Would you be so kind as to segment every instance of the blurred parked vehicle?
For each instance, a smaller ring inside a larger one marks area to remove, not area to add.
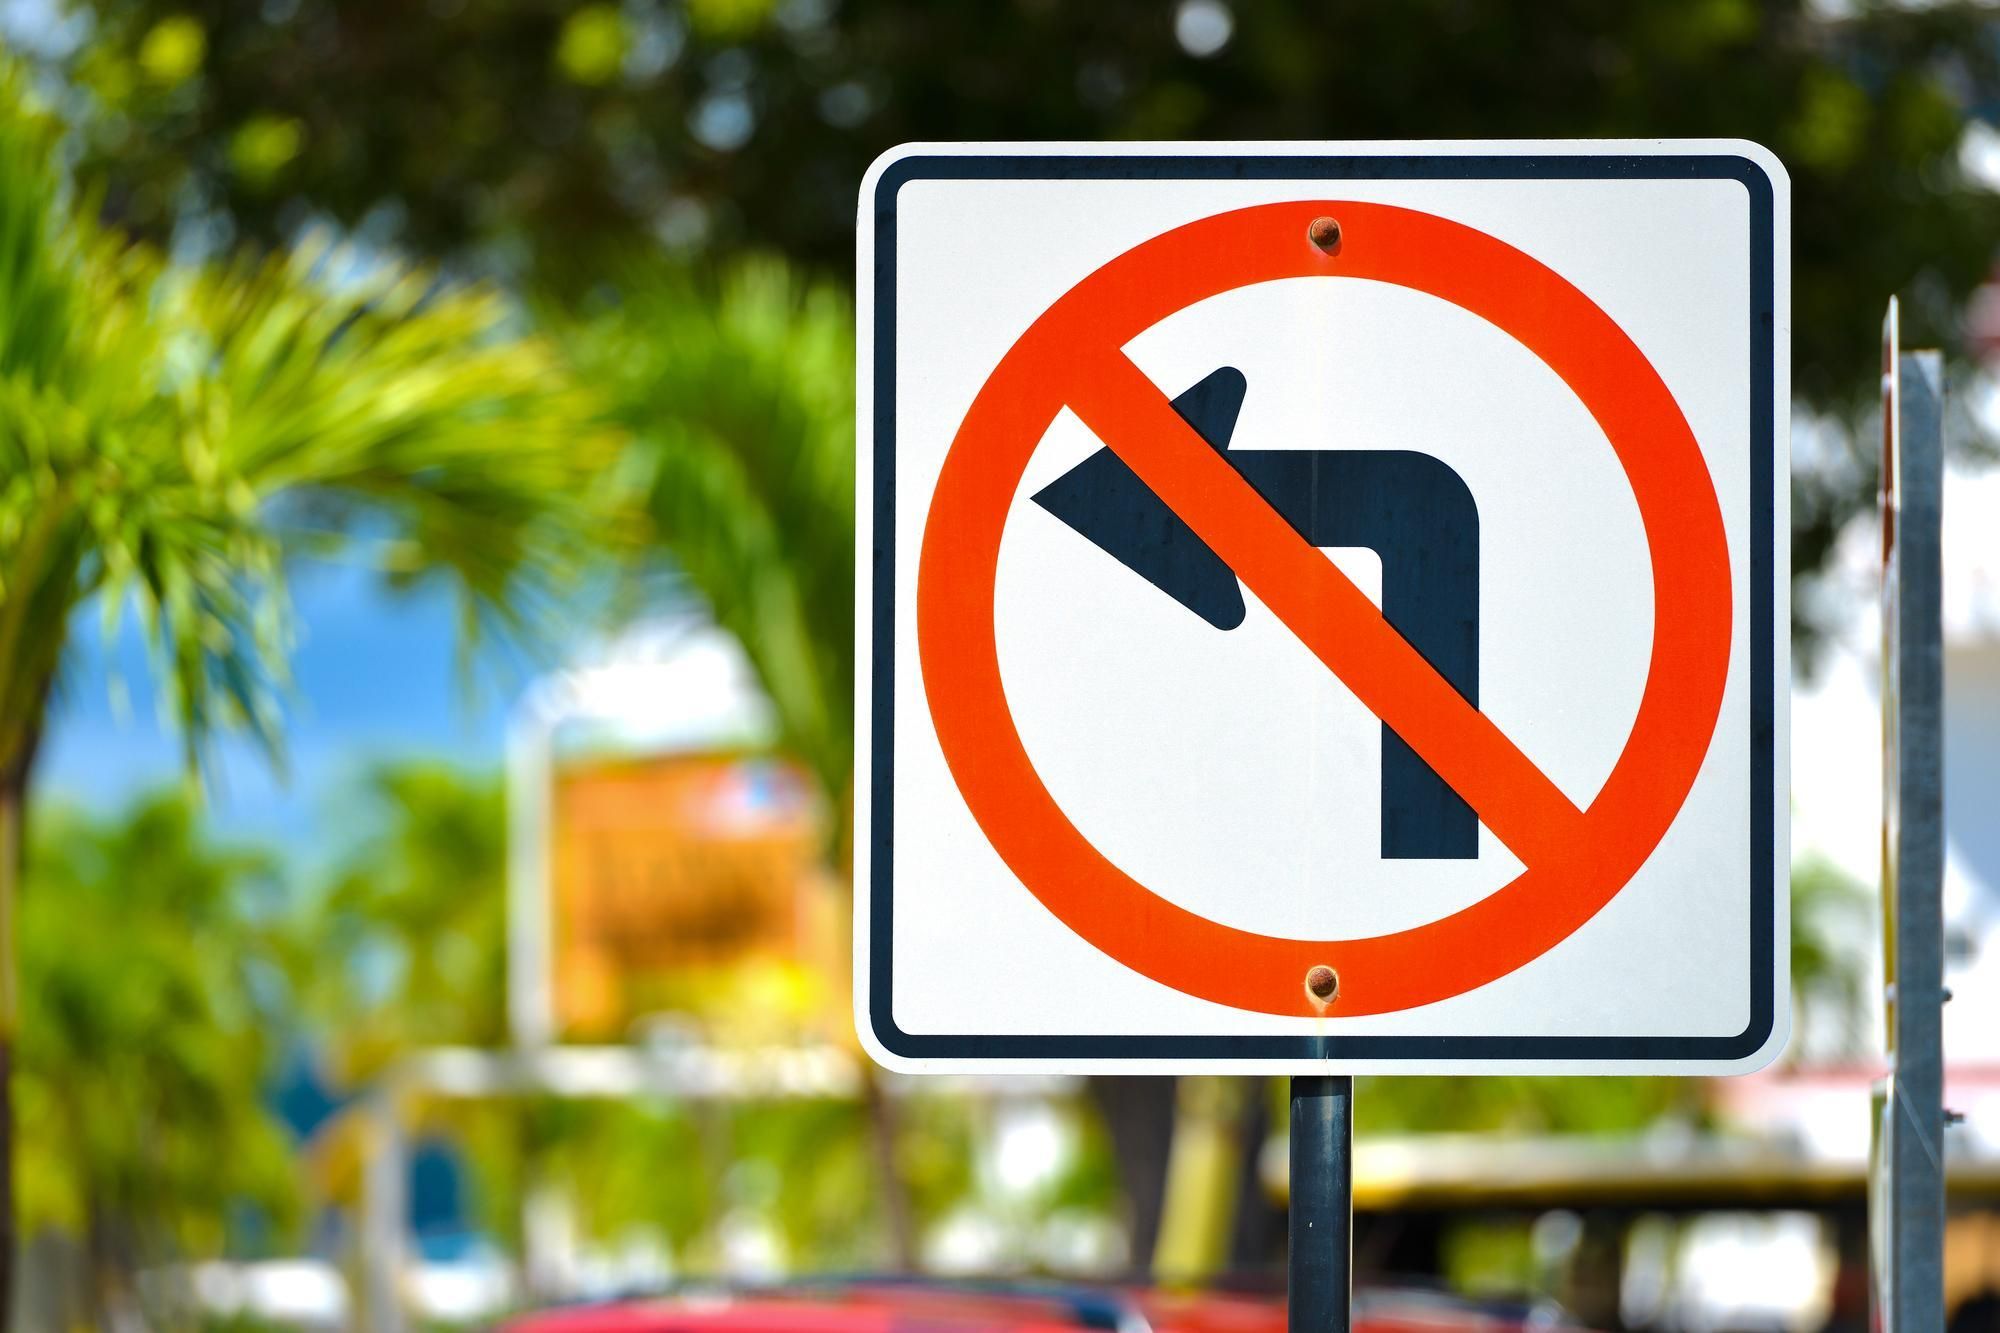
[[[1082,1285],[999,1282],[950,1283],[866,1279],[753,1288],[692,1290],[670,1296],[579,1306],[527,1316],[504,1326],[503,1333],[901,1333],[988,1330],[998,1333],[1056,1333],[1060,1330],[1104,1330],[1108,1333],[1285,1333],[1286,1311],[1282,1297],[1210,1293],[1179,1293]],[[1553,1304],[1474,1301],[1423,1288],[1381,1287],[1355,1293],[1354,1333],[1540,1333],[1577,1327]]]

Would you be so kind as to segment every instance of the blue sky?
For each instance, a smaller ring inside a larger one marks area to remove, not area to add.
[[[208,798],[213,825],[222,835],[277,844],[290,856],[310,861],[334,848],[340,797],[374,763],[388,758],[441,757],[472,766],[496,767],[501,760],[507,709],[533,670],[497,644],[478,649],[469,689],[458,655],[456,607],[444,586],[392,593],[368,570],[322,564],[294,571],[291,588],[298,629],[288,713],[289,777],[280,775],[242,739],[220,744]],[[178,780],[182,771],[179,744],[155,711],[156,689],[133,616],[110,642],[101,635],[99,608],[84,606],[73,624],[68,677],[55,708],[38,769],[39,797],[113,810],[140,793]]]

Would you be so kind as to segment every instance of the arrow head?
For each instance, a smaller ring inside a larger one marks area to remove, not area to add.
[[[1101,448],[1032,497],[1041,507],[1217,629],[1230,630],[1241,624],[1246,614],[1243,596],[1233,571],[1108,448]],[[1172,400],[1175,411],[1217,452],[1227,451],[1248,386],[1241,371],[1225,365]]]

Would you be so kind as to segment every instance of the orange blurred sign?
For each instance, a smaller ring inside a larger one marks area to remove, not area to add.
[[[666,1019],[699,1025],[708,1036],[796,1025],[821,1008],[826,922],[833,908],[821,860],[824,823],[803,774],[775,759],[711,753],[571,762],[557,767],[552,796],[551,856],[555,1018],[565,1040],[617,1040],[647,1021]]]

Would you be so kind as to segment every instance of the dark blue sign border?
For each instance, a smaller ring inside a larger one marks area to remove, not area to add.
[[[871,824],[868,1017],[875,1039],[890,1053],[910,1060],[1271,1061],[1733,1061],[1753,1055],[1767,1043],[1775,1026],[1774,939],[1776,925],[1774,723],[1779,682],[1774,675],[1775,367],[1773,183],[1760,165],[1741,155],[1268,156],[1132,155],[1026,155],[918,155],[892,161],[874,186],[874,272],[858,275],[873,293],[873,501],[871,529],[857,536],[872,551]],[[910,180],[1548,180],[1729,179],[1743,184],[1750,200],[1751,494],[1751,789],[1750,1021],[1736,1036],[1522,1036],[1450,1037],[1357,1034],[1316,1036],[912,1034],[899,1029],[893,1018],[893,940],[896,392],[897,198]]]

